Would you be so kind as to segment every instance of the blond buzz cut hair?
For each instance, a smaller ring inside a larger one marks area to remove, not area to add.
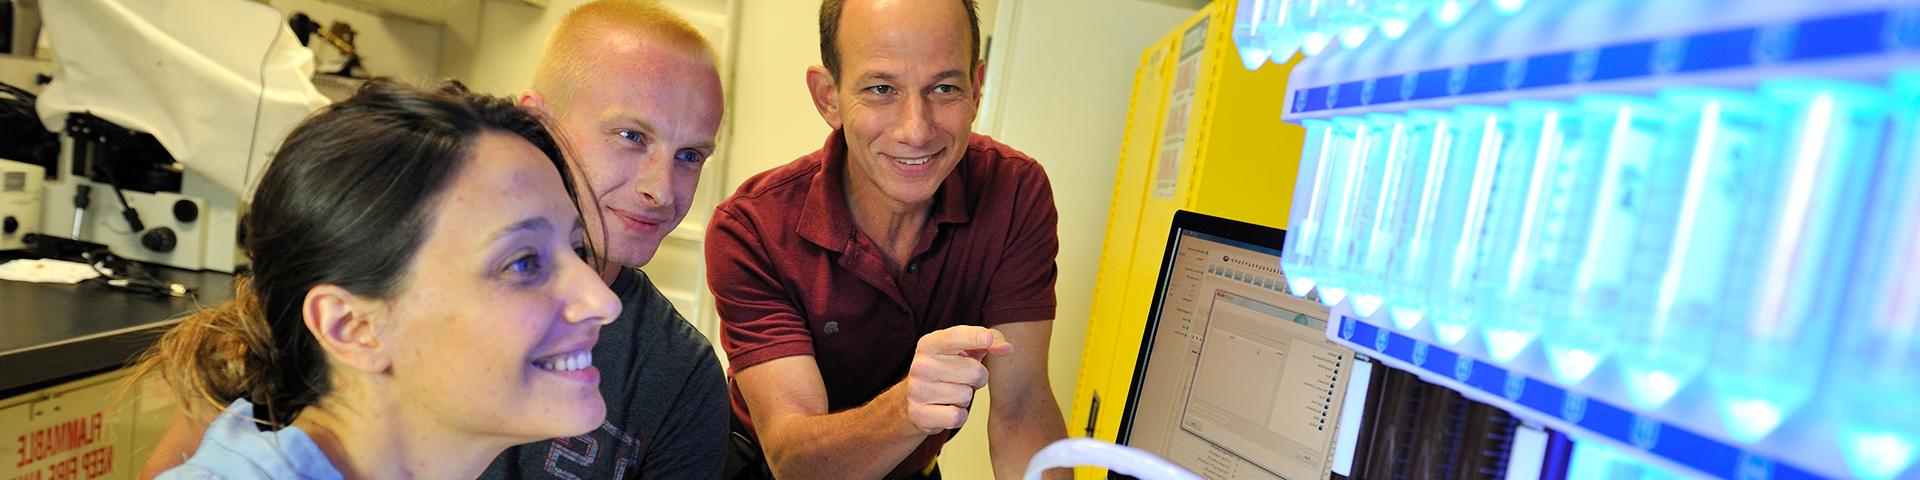
[[[580,6],[570,11],[551,31],[544,46],[534,75],[532,89],[556,108],[564,108],[576,88],[598,72],[592,67],[607,60],[600,53],[608,37],[625,35],[700,57],[710,64],[715,64],[715,55],[711,45],[704,36],[680,15],[655,0],[598,0]]]

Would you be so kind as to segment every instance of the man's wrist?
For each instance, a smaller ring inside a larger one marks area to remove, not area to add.
[[[928,434],[913,421],[911,415],[911,400],[907,380],[904,379],[882,394],[888,408],[888,422],[901,437],[923,436]]]

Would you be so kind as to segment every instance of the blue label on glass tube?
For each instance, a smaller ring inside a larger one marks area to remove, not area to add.
[[[1378,79],[1375,83],[1376,94],[1373,100],[1375,104],[1403,102],[1411,92],[1410,89],[1403,88],[1405,81],[1408,77],[1398,76],[1390,76]]]
[[[1880,52],[1881,48],[1881,31],[1887,24],[1886,12],[1872,12],[1862,14],[1839,16],[1806,21],[1800,24],[1796,47],[1792,56],[1794,60],[1826,59]]]
[[[1449,95],[1448,88],[1451,73],[1451,69],[1437,69],[1420,72],[1417,77],[1417,81],[1410,99],[1422,99],[1443,97]]]
[[[1339,85],[1337,97],[1332,100],[1333,108],[1348,108],[1362,105],[1361,96],[1364,89],[1362,82],[1354,81]]]
[[[1562,419],[1578,424],[1584,417],[1586,412],[1588,401],[1586,397],[1578,395],[1566,395],[1563,400],[1560,411],[1560,415]]]
[[[1751,65],[1752,58],[1749,52],[1753,51],[1756,34],[1752,29],[1735,30],[1697,34],[1689,38],[1689,46],[1679,70],[1688,72],[1738,67]]]
[[[1506,90],[1506,75],[1508,62],[1502,61],[1495,61],[1472,65],[1467,68],[1465,86],[1461,89],[1460,94],[1473,94]]]
[[[1651,61],[1655,43],[1650,41],[1646,41],[1612,46],[1604,48],[1599,52],[1594,73],[1591,80],[1599,81],[1647,76],[1651,70]]]
[[[1572,66],[1574,54],[1570,52],[1556,53],[1536,56],[1529,59],[1525,74],[1518,88],[1535,88],[1565,84],[1571,81]]]

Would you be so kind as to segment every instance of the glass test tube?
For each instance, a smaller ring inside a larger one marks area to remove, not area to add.
[[[1750,237],[1731,245],[1727,282],[1739,282],[1740,288],[1729,288],[1709,375],[1728,434],[1739,441],[1757,441],[1767,436],[1810,397],[1827,356],[1846,271],[1845,253],[1851,251],[1871,167],[1876,159],[1886,111],[1886,96],[1872,87],[1844,82],[1793,79],[1768,81],[1759,88],[1778,124],[1775,147],[1764,150],[1767,161],[1749,200],[1760,204],[1743,212],[1740,229]]]
[[[1370,131],[1365,121],[1358,118],[1342,117],[1334,119],[1328,157],[1324,160],[1330,164],[1325,209],[1321,216],[1324,227],[1320,231],[1315,253],[1316,265],[1313,269],[1317,278],[1320,301],[1331,308],[1345,301],[1350,273],[1348,261],[1354,233],[1354,208],[1362,184],[1361,179],[1367,163],[1365,151]]]
[[[1710,356],[1714,326],[1719,317],[1729,259],[1725,252],[1742,237],[1737,221],[1746,207],[1767,123],[1766,111],[1760,99],[1745,93],[1707,88],[1675,88],[1662,91],[1659,98],[1671,121],[1652,162],[1643,217],[1635,235],[1633,251],[1627,259],[1630,277],[1637,280],[1627,283],[1617,318],[1621,335],[1614,357],[1620,367],[1630,402],[1644,409],[1658,409],[1702,373]]]
[[[1270,27],[1260,32],[1258,36],[1264,41],[1271,62],[1278,64],[1287,64],[1301,48],[1304,19],[1294,15],[1298,10],[1294,5],[1308,0],[1268,0],[1268,9],[1264,11],[1263,21]]]
[[[1328,3],[1322,8],[1328,8],[1327,12],[1328,31],[1337,38],[1344,47],[1350,49],[1355,48],[1362,44],[1369,35],[1372,27],[1369,14],[1370,2],[1366,0],[1321,0]]]
[[[1370,130],[1364,154],[1368,160],[1362,176],[1353,217],[1354,235],[1348,263],[1350,271],[1348,286],[1354,312],[1362,318],[1371,318],[1381,305],[1387,264],[1397,233],[1393,209],[1401,205],[1395,197],[1400,192],[1399,177],[1405,157],[1406,121],[1400,115],[1373,114],[1365,116]]]
[[[1620,331],[1618,306],[1623,302],[1630,276],[1629,262],[1646,207],[1649,169],[1668,119],[1660,104],[1649,98],[1615,95],[1588,95],[1576,100],[1582,127],[1569,134],[1566,158],[1556,167],[1540,225],[1541,247],[1526,309],[1541,320],[1541,342],[1555,376],[1567,385],[1580,383],[1613,352]]]
[[[1557,102],[1517,101],[1511,105],[1514,121],[1512,140],[1504,146],[1485,210],[1485,233],[1480,240],[1478,260],[1473,271],[1467,300],[1468,316],[1480,330],[1491,360],[1502,363],[1511,361],[1540,334],[1540,319],[1514,308],[1526,301],[1524,283],[1533,268],[1541,246],[1539,230],[1533,226],[1542,221],[1546,205],[1543,199],[1549,192],[1547,179],[1562,157],[1562,147],[1568,132],[1579,127],[1572,105]]]
[[[1413,21],[1426,11],[1431,5],[1429,0],[1373,0],[1370,10],[1374,21],[1378,26],[1382,35],[1390,39],[1396,39],[1403,35],[1410,27]]]
[[[1397,223],[1395,244],[1388,260],[1384,290],[1390,293],[1386,306],[1392,325],[1404,333],[1414,333],[1422,324],[1428,304],[1426,293],[1432,264],[1436,218],[1439,214],[1442,183],[1448,171],[1452,143],[1458,123],[1450,113],[1428,110],[1407,111],[1405,160],[1401,164],[1399,179],[1400,191],[1396,196],[1391,222]]]
[[[1920,403],[1920,376],[1912,372],[1920,363],[1920,267],[1920,209],[1920,70],[1910,70],[1893,76],[1894,119],[1886,153],[1878,166],[1868,203],[1852,277],[1854,300],[1842,328],[1842,347],[1836,351],[1831,393],[1839,420],[1842,451],[1851,473],[1865,479],[1895,478],[1911,468],[1920,449],[1920,410],[1905,407]]]
[[[1456,344],[1475,328],[1465,300],[1471,277],[1477,266],[1485,223],[1485,210],[1493,188],[1495,173],[1501,162],[1503,147],[1512,129],[1512,116],[1506,109],[1471,105],[1455,108],[1454,114],[1459,123],[1436,210],[1427,295],[1428,308],[1427,317],[1431,320],[1436,339],[1449,346]]]
[[[1323,221],[1330,164],[1327,158],[1332,152],[1332,122],[1316,119],[1302,120],[1302,125],[1306,132],[1289,215],[1289,230],[1284,240],[1281,264],[1289,293],[1304,298],[1316,287],[1317,273],[1314,269],[1314,255]]]
[[[1271,54],[1264,41],[1258,34],[1267,27],[1260,17],[1263,10],[1270,7],[1271,0],[1237,0],[1232,35],[1233,41],[1245,68],[1250,70],[1257,69],[1268,61]]]
[[[1301,36],[1301,51],[1310,56],[1317,55],[1326,49],[1333,41],[1338,32],[1330,21],[1330,14],[1337,0],[1296,0],[1291,6],[1290,17],[1300,20],[1298,31]]]
[[[1443,28],[1455,25],[1481,1],[1479,0],[1433,0],[1432,8],[1436,24]]]

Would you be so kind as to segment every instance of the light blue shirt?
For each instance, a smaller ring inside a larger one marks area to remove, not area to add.
[[[244,399],[234,401],[209,427],[197,451],[185,463],[159,475],[156,480],[197,479],[294,479],[335,480],[343,478],[325,455],[305,432],[291,426],[275,431],[262,431],[254,420],[253,405]]]

